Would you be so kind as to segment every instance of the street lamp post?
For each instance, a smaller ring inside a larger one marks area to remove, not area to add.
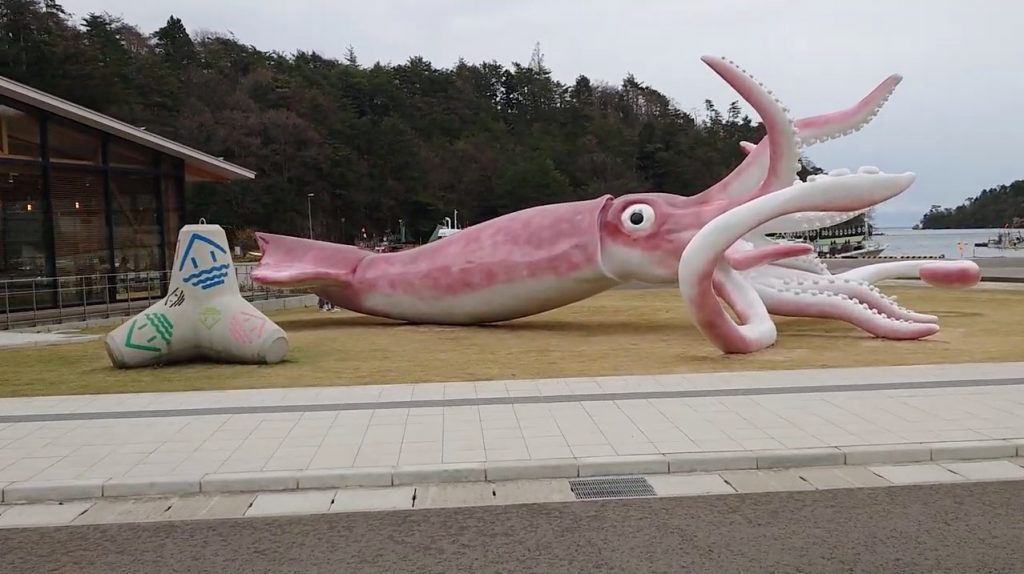
[[[309,238],[313,240],[313,232],[311,214],[311,199],[315,195],[312,193],[307,193],[307,208],[308,212],[309,232]]]

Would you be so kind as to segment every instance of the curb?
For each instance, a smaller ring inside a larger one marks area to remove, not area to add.
[[[2,486],[2,503],[18,503],[132,496],[158,496],[191,495],[207,492],[249,492],[356,487],[381,487],[416,484],[605,476],[746,470],[988,459],[1024,456],[1024,438],[999,440],[871,445],[752,451],[737,451],[589,457],[515,461],[503,461],[295,471],[263,471],[157,477],[13,482]]]

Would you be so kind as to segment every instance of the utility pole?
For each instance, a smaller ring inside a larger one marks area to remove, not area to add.
[[[307,193],[307,208],[308,212],[309,232],[309,238],[313,240],[313,232],[311,214],[311,199],[315,195],[312,193]]]

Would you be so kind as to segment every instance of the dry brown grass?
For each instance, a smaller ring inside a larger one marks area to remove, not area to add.
[[[412,326],[343,312],[327,313],[305,310],[276,313],[272,316],[289,334],[291,349],[285,363],[268,366],[193,364],[119,371],[111,367],[101,341],[72,345],[0,350],[0,396],[11,396],[419,382],[726,371],[1022,360],[1021,330],[1024,325],[1024,291],[981,290],[953,291],[914,287],[886,288],[912,309],[939,315],[943,331],[927,340],[899,342],[875,339],[844,323],[813,319],[777,318],[779,334],[777,346],[751,355],[723,355],[697,332],[675,289],[617,290],[542,315],[497,326],[471,327]]]

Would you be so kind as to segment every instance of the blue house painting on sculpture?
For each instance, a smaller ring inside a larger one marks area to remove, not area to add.
[[[189,239],[182,254],[179,265],[179,272],[184,271],[188,263],[191,267],[189,274],[183,277],[182,281],[192,286],[207,290],[224,284],[231,266],[230,257],[227,250],[217,242],[199,233],[193,233]]]

